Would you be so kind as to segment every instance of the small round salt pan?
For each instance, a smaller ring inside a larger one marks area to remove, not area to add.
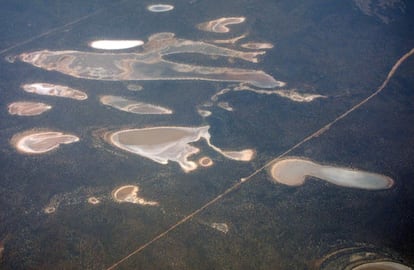
[[[150,5],[146,8],[150,11],[153,12],[165,12],[170,11],[174,9],[174,7],[173,5],[163,4],[153,4],[155,5]]]
[[[97,40],[89,43],[89,46],[96,49],[109,50],[116,50],[127,49],[143,45],[145,43],[141,40]]]

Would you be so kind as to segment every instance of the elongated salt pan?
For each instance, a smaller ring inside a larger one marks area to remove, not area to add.
[[[256,50],[259,49],[269,49],[273,48],[273,44],[269,43],[252,42],[248,42],[248,43],[241,44],[240,46],[243,48]]]
[[[53,106],[44,103],[38,102],[33,102],[24,101],[20,102],[14,102],[10,104],[9,103],[8,110],[9,114],[13,115],[26,116],[32,116],[39,115],[51,109],[52,107]]]
[[[323,98],[327,98],[328,97],[323,95],[317,94],[304,93],[300,93],[295,89],[282,89],[272,90],[255,89],[245,85],[239,85],[232,90],[237,91],[248,91],[253,92],[258,94],[271,95],[277,95],[281,97],[286,98],[292,101],[297,102],[304,102],[306,103],[311,102],[317,99]],[[215,95],[217,96],[221,94],[220,92]],[[279,84],[282,85],[282,82]]]
[[[237,58],[254,63],[258,63],[258,56],[264,54],[264,51],[253,51],[247,52],[221,47],[201,41],[194,41],[175,38],[174,33],[158,33],[149,37],[148,41],[143,47],[143,51],[138,53],[99,53],[76,51],[52,51],[44,50],[21,54],[18,59],[46,70],[57,71],[78,78],[115,81],[142,80],[204,80],[213,81],[244,82],[262,88],[268,88],[279,87],[283,84],[264,72],[259,70],[224,67],[201,66],[175,62],[163,57],[171,54],[192,53],[197,53],[212,56],[219,56],[233,58]],[[46,86],[42,85],[35,85],[42,90]]]
[[[82,91],[75,89],[72,88],[67,86],[47,83],[34,83],[30,84],[23,84],[22,87],[26,92],[32,93],[40,95],[44,95],[60,97],[68,98],[78,100],[84,100],[88,98],[87,94]]]
[[[70,134],[66,134],[61,132],[47,130],[49,131],[30,131],[21,133],[14,136],[11,141],[17,150],[23,153],[32,154],[42,154],[53,150],[58,148],[62,144],[68,144],[79,141],[78,137]]]
[[[97,40],[89,43],[89,46],[96,49],[109,50],[118,50],[127,49],[143,45],[145,43],[141,40]]]
[[[271,166],[269,170],[270,175],[274,181],[280,183],[291,186],[298,186],[303,185],[307,177],[315,177],[326,181],[336,185],[347,187],[363,189],[374,190],[388,189],[393,185],[394,181],[389,177],[383,175],[347,168],[324,165],[321,165],[311,161],[299,158],[287,158],[285,159],[276,160]]]
[[[102,104],[107,105],[122,111],[138,114],[172,114],[173,112],[172,110],[159,106],[131,100],[122,97],[106,95],[101,97],[100,100]]]

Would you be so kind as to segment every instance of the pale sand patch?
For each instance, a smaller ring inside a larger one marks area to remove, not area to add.
[[[210,40],[207,42],[210,42],[218,44],[234,44],[238,42],[240,40],[246,37],[246,34],[245,34],[232,38],[226,39],[222,39]]]
[[[269,43],[251,42],[247,42],[249,43],[244,43],[240,45],[243,48],[256,50],[259,49],[270,49],[274,47],[273,44]]]
[[[199,29],[205,31],[219,33],[226,33],[230,31],[230,29],[226,26],[234,24],[239,24],[245,21],[245,17],[224,17],[218,19],[198,24],[197,27]]]
[[[132,84],[127,84],[127,86],[126,86],[128,90],[133,91],[142,91],[144,89],[142,85],[136,84],[134,84],[130,83]]]
[[[147,10],[151,11],[152,12],[165,12],[170,11],[174,9],[174,7],[173,5],[165,4],[153,4],[155,5],[151,5],[147,6]]]
[[[53,150],[58,148],[62,144],[68,144],[79,141],[79,139],[77,136],[56,131],[45,130],[41,131],[37,130],[32,130],[24,132],[12,136],[11,143],[19,152],[27,154],[42,154]]]
[[[212,159],[210,157],[204,156],[205,157],[201,157],[198,161],[198,164],[203,167],[211,167],[214,163]]]
[[[141,40],[97,40],[89,43],[89,46],[96,49],[109,50],[118,50],[127,49],[140,46],[144,44],[145,43]]]
[[[225,223],[211,223],[211,225],[210,225],[212,228],[224,233],[224,234],[228,233],[229,229],[228,225]]]
[[[412,268],[402,264],[394,262],[388,261],[377,261],[379,262],[375,262],[365,263],[363,264],[352,268],[352,270],[412,270]]]
[[[316,99],[323,98],[328,98],[325,96],[317,94],[313,94],[301,93],[297,92],[296,89],[291,89],[289,90],[276,90],[275,93],[276,94],[282,97],[284,97],[296,102],[311,102]],[[261,92],[266,94],[265,90],[264,92]],[[255,91],[257,92],[255,93],[261,93],[259,92]]]
[[[88,98],[87,94],[82,91],[68,87],[68,86],[52,84],[48,83],[34,83],[30,84],[23,84],[22,87],[26,92],[32,93],[40,95],[44,95],[60,97],[69,98],[77,100],[85,100]]]
[[[39,115],[51,109],[52,107],[53,106],[44,103],[38,102],[20,101],[22,102],[14,102],[8,105],[8,110],[9,114],[13,115],[24,116],[32,116]]]
[[[45,214],[51,214],[55,212],[56,210],[56,208],[54,207],[45,207],[47,208],[43,208],[45,209],[43,210]]]
[[[101,202],[98,198],[94,197],[89,197],[87,201],[88,201],[89,204],[95,205],[100,203]]]
[[[138,196],[139,187],[134,185],[127,185],[119,187],[112,192],[112,196],[115,201],[121,203],[125,202],[143,205],[155,206],[159,205],[159,203],[154,201],[148,201]]]
[[[250,161],[254,156],[254,150],[250,149],[246,149],[241,151],[225,151],[213,145],[210,141],[209,126],[195,127],[165,127],[155,127],[139,129],[128,129],[106,133],[103,138],[111,144],[121,149],[150,159],[161,164],[167,164],[169,160],[177,162],[186,173],[194,170],[198,167],[197,163],[187,160],[190,156],[201,151],[197,148],[189,144],[198,141],[203,138],[207,141],[208,145],[221,154],[226,157],[234,160],[245,161]]]
[[[141,114],[145,115],[150,114],[171,114],[174,112],[167,108],[156,105],[131,100],[118,96],[104,95],[106,96],[101,96],[100,101],[103,104],[117,109],[123,111],[136,114]]]
[[[222,151],[221,153],[226,157],[230,159],[241,161],[250,161],[255,158],[256,153],[254,150],[250,149],[245,149],[247,150],[237,151]]]
[[[218,99],[220,96],[225,94],[233,90],[229,88],[225,88],[221,90],[213,95],[210,99],[210,100],[214,102],[218,101]]]
[[[372,190],[378,190],[387,189],[393,186],[394,181],[388,176],[348,168],[324,165],[321,165],[305,159],[299,158],[286,158],[284,159],[277,160],[269,167],[269,174],[275,182],[291,186],[298,186],[303,185],[307,177],[314,177],[339,186],[363,189]]]
[[[212,112],[211,114],[211,111],[199,109],[197,111],[199,115],[203,117],[207,117],[211,116]]]
[[[234,108],[232,107],[231,106],[228,102],[218,102],[217,106],[223,109],[231,112],[234,111]]]
[[[301,103],[304,102],[306,103],[311,102],[317,99],[324,98],[328,97],[323,95],[318,94],[302,93],[299,92],[295,89],[280,89],[274,90],[256,89],[242,83],[237,86],[230,88],[225,88],[214,94],[210,99],[213,102],[217,102],[220,96],[225,94],[231,91],[248,91],[253,92],[257,94],[272,95],[277,95],[281,97],[286,98],[292,101]],[[227,109],[226,102],[221,102],[216,105],[230,111],[233,109],[229,105]],[[278,81],[280,87],[287,85],[284,82]]]

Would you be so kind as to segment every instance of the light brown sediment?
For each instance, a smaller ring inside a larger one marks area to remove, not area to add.
[[[255,176],[264,170],[272,164],[274,159],[266,163],[251,174],[246,177],[241,178],[238,182],[203,205],[186,216],[164,231],[140,246],[136,249],[107,268],[107,270],[115,269],[116,268],[133,256],[139,253],[146,248],[159,240],[183,224],[190,220],[203,211],[220,200],[228,194],[238,189],[243,184],[252,180],[254,176]],[[300,141],[275,158],[277,159],[283,157],[305,143],[322,134],[329,130],[329,127],[341,120],[348,115],[362,106],[381,92],[385,88],[399,66],[409,57],[414,54],[414,48],[405,54],[395,63],[385,80],[377,90],[372,94],[346,111],[338,117]]]

